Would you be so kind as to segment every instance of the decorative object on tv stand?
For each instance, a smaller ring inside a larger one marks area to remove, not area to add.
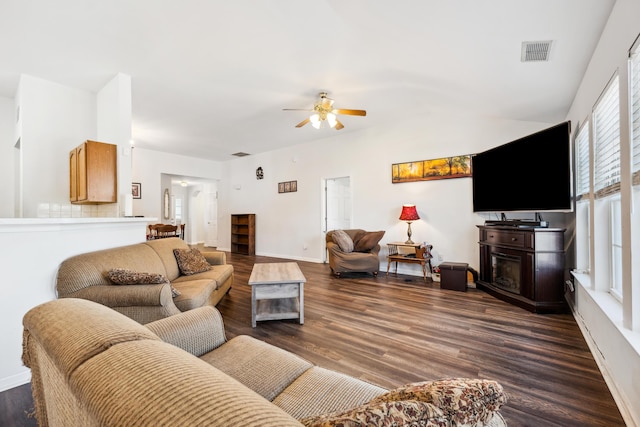
[[[405,204],[402,208],[401,214],[399,218],[400,220],[407,221],[408,225],[407,236],[408,234],[408,240],[404,243],[409,244],[415,244],[411,239],[412,234],[411,227],[411,222],[420,219],[416,209],[415,205],[409,204]]]

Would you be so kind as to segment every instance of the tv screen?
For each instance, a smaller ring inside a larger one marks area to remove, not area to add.
[[[472,156],[473,212],[503,212],[524,211],[531,212],[554,211],[572,211],[570,131],[570,120],[552,127]]]

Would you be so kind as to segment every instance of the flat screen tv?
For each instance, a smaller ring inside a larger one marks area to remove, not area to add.
[[[571,177],[570,120],[552,127],[472,156],[473,212],[512,212],[516,211],[531,212],[572,211],[572,182]]]

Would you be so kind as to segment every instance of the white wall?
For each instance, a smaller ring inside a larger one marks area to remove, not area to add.
[[[142,198],[133,200],[133,214],[148,217],[155,217],[163,221],[162,212],[162,196],[165,188],[171,189],[170,178],[163,187],[162,174],[187,176],[215,180],[220,180],[223,175],[224,168],[222,164],[218,162],[144,149],[135,147],[132,154],[132,181],[142,183]]]
[[[0,218],[8,218],[14,216],[14,187],[12,184],[14,180],[14,168],[13,161],[16,149],[14,147],[16,142],[15,135],[15,126],[16,118],[14,100],[9,98],[0,97],[0,160],[0,183],[0,200],[4,201],[0,205]]]
[[[227,162],[227,181],[221,186],[220,248],[229,248],[229,215],[236,213],[256,213],[256,254],[322,262],[325,238],[322,232],[322,179],[351,176],[354,227],[369,230],[386,230],[382,243],[406,239],[407,224],[398,220],[403,203],[415,203],[421,219],[412,224],[412,240],[430,242],[445,261],[465,262],[477,269],[479,261],[477,224],[482,224],[485,218],[472,212],[471,178],[466,178],[391,184],[391,165],[395,163],[476,153],[548,127],[548,123],[521,122],[443,113],[434,114],[390,126],[379,125],[361,133],[340,133],[334,130],[305,128],[301,132],[333,132],[329,138],[272,152],[254,155]],[[298,192],[278,194],[277,182],[297,180]],[[405,270],[417,275],[422,274],[418,266],[402,265]],[[264,170],[264,179],[256,181],[255,170],[261,166]],[[386,269],[385,246],[380,259]]]
[[[623,326],[623,318],[620,304],[614,302],[607,292],[590,290],[592,283],[596,289],[600,288],[592,275],[577,281],[573,307],[578,321],[608,384],[628,425],[640,425],[640,335],[640,331],[633,331]],[[618,71],[622,96],[620,106],[621,126],[626,126],[629,112],[625,95],[627,91],[627,58],[628,50],[640,32],[640,0],[617,0],[601,38],[588,67],[567,117],[575,124],[584,122],[610,78]],[[625,223],[623,218],[623,246],[638,249],[637,237],[632,245],[631,233],[639,230],[629,230],[629,222]],[[636,206],[631,218],[637,226],[640,215]],[[628,139],[626,129],[621,129],[622,143],[628,143]],[[628,303],[633,293],[625,291],[625,302]],[[634,292],[637,299],[640,290],[636,279]],[[630,193],[628,183],[623,185],[623,193]],[[622,162],[629,161],[624,155],[627,150],[623,150]],[[593,253],[597,253],[600,248],[592,248]],[[628,194],[625,201],[630,206]],[[637,306],[634,314],[638,317]],[[630,291],[631,286],[625,281]]]
[[[23,160],[23,184],[22,188],[24,217],[37,217],[37,204],[41,202],[69,202],[69,168],[68,157],[69,151],[87,139],[96,139],[97,124],[96,95],[90,92],[69,87],[27,75],[21,75],[17,103],[20,109],[19,135],[21,139],[21,148]],[[12,156],[0,162],[14,161]]]
[[[130,211],[125,213],[126,199],[131,199],[131,150],[132,114],[131,83],[130,76],[119,73],[97,94],[97,140],[117,145],[117,199],[120,207],[119,216],[131,215]]]

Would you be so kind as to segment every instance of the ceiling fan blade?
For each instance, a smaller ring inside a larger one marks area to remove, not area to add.
[[[340,130],[344,128],[344,125],[337,119],[336,118],[336,123],[335,128],[336,130]]]
[[[366,116],[366,112],[365,110],[347,109],[335,109],[334,108],[333,113],[338,114],[349,115],[362,116]]]
[[[310,111],[315,111],[312,109],[292,109],[286,108],[282,110],[285,111],[305,111],[309,112]]]
[[[307,118],[305,119],[294,127],[299,128],[305,125],[311,121],[309,120],[311,119]]]

